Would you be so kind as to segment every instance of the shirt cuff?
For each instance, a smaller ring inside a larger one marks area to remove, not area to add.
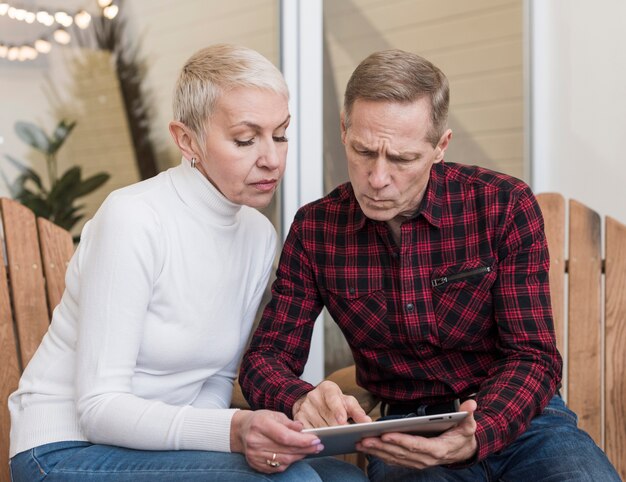
[[[190,407],[184,414],[180,444],[180,450],[199,450],[223,452],[230,452],[230,439],[231,421],[233,416],[237,409],[196,409]]]

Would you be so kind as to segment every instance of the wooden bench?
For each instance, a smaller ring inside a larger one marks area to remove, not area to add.
[[[9,482],[8,458],[10,421],[7,404],[8,395],[16,389],[21,372],[33,355],[47,330],[52,311],[59,302],[65,286],[64,277],[67,265],[74,250],[71,233],[42,218],[37,219],[29,209],[14,201],[2,198],[0,204],[2,219],[4,245],[6,252],[6,267],[4,256],[0,260],[0,397],[2,404],[0,415],[0,482]]]
[[[538,199],[544,214],[551,257],[550,279],[557,340],[565,361],[565,376],[564,393],[570,407],[578,413],[581,425],[606,452],[622,477],[626,479],[626,337],[626,226],[609,217],[604,218],[605,234],[603,239],[601,218],[598,214],[576,201],[569,201],[569,217],[566,217],[566,201],[559,194],[539,194]],[[64,272],[73,251],[71,234],[44,219],[36,219],[30,210],[11,200],[0,199],[7,270],[4,262],[0,262],[0,397],[3,401],[0,413],[0,482],[9,482],[8,455],[10,421],[6,401],[9,394],[16,389],[21,371],[31,358],[46,331],[53,308],[57,305],[64,289]],[[354,367],[346,367],[328,377],[339,383],[347,393],[355,395],[366,409],[375,411],[376,399],[355,384]],[[346,455],[345,459],[364,467],[364,457],[357,455]],[[235,392],[234,406],[245,406],[245,401]],[[602,258],[602,239],[605,243],[605,254]]]
[[[599,446],[604,450],[622,478],[626,479],[626,226],[607,216],[604,220],[593,210],[574,200],[567,202],[560,194],[546,193],[537,196],[544,216],[551,260],[550,281],[557,344],[565,362],[564,396],[569,407],[577,413],[580,427],[589,433]]]

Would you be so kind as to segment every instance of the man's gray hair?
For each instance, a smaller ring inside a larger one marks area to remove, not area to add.
[[[427,135],[427,140],[433,147],[437,145],[447,126],[447,120],[449,101],[449,83],[442,71],[426,59],[416,54],[396,49],[373,53],[361,62],[350,77],[346,89],[344,100],[344,121],[346,129],[350,127],[350,117],[353,105],[357,99],[406,103],[415,102],[425,97],[429,99],[431,107],[431,125]]]

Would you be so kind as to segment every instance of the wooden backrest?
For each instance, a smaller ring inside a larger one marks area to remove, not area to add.
[[[569,407],[577,413],[580,427],[589,433],[599,446],[603,448],[622,477],[626,479],[626,359],[624,348],[626,344],[626,226],[609,217],[604,219],[604,237],[602,233],[602,219],[596,212],[573,199],[567,203],[560,194],[546,193],[537,195],[544,217],[551,261],[550,282],[557,343],[565,362],[565,375],[564,392]]]
[[[0,414],[0,482],[9,481],[8,459],[10,421],[7,404],[8,395],[16,389],[21,372],[33,355],[48,328],[52,311],[59,302],[65,286],[65,270],[74,249],[71,234],[65,230],[44,219],[36,219],[32,211],[17,202],[0,197],[0,206],[4,242],[0,254],[0,393],[2,403]]]

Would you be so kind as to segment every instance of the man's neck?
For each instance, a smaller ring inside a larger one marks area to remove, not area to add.
[[[386,222],[391,232],[395,244],[399,247],[401,246],[401,224],[407,219],[402,216],[398,216]]]

